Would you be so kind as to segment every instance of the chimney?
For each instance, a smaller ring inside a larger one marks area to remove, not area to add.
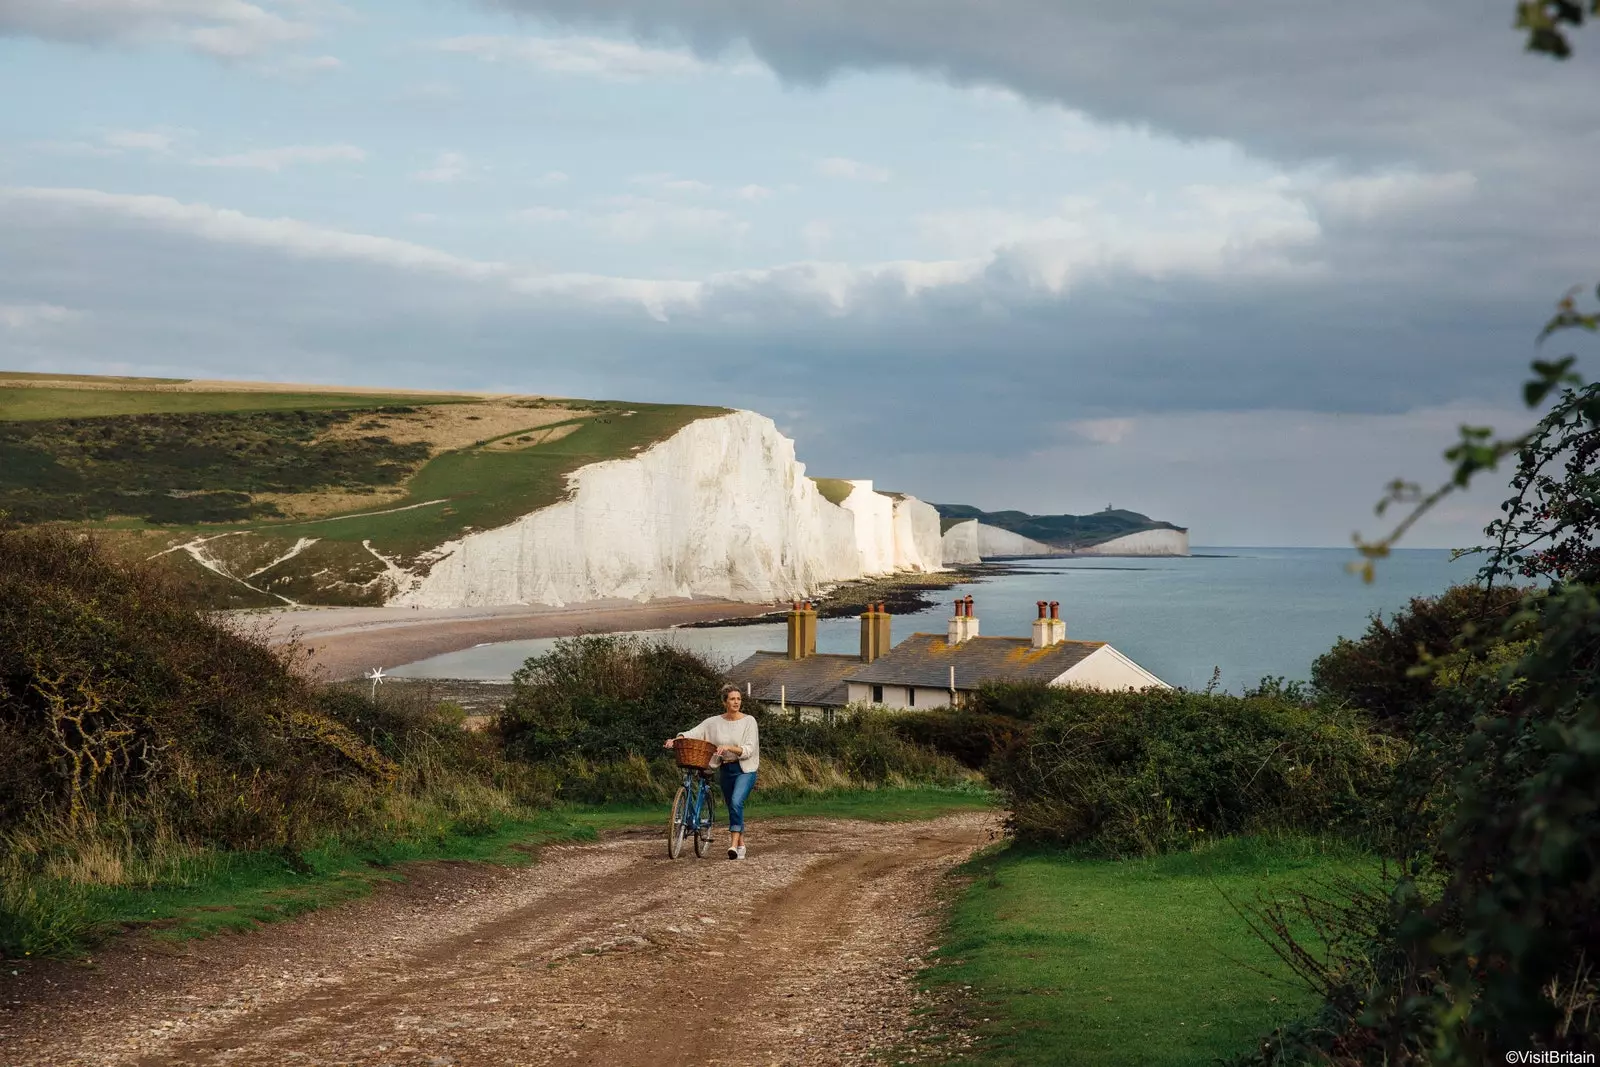
[[[886,655],[893,648],[892,633],[892,617],[888,611],[886,602],[878,602],[875,624],[877,633],[876,650],[878,656]]]
[[[801,604],[797,601],[792,603],[791,610],[786,617],[787,627],[787,655],[790,660],[798,660],[804,657],[804,642],[801,621]]]
[[[1050,630],[1050,621],[1047,617],[1047,601],[1040,600],[1036,602],[1037,616],[1032,625],[1032,635],[1031,646],[1035,649],[1045,648],[1052,644]]]
[[[955,601],[955,613],[949,621],[947,640],[947,644],[954,646],[978,635],[978,621],[973,612],[973,598],[969,596]]]
[[[878,643],[877,604],[869,603],[860,617],[860,658],[863,663],[869,664],[875,661],[882,654]]]
[[[787,618],[787,654],[789,659],[797,660],[816,654],[817,626],[817,614],[810,601],[793,603]]]
[[[1059,602],[1052,601],[1048,603],[1049,617],[1045,621],[1048,627],[1048,644],[1053,645],[1063,643],[1066,639],[1066,624],[1059,616]]]

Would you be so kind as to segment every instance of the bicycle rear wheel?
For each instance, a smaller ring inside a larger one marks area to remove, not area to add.
[[[676,859],[681,854],[684,838],[689,828],[687,822],[689,815],[687,809],[689,802],[688,790],[681,786],[674,799],[668,830],[668,854],[670,859]]]
[[[710,849],[714,833],[716,808],[716,790],[710,782],[702,782],[703,797],[699,823],[694,842],[694,850],[697,857],[704,857]]]

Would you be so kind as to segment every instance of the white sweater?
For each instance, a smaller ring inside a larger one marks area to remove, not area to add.
[[[678,736],[704,740],[719,746],[737,746],[740,750],[739,768],[745,772],[755,772],[759,766],[759,742],[757,720],[748,714],[731,721],[719,714],[708,718],[692,729]],[[711,767],[718,767],[723,762],[721,756],[713,757]]]

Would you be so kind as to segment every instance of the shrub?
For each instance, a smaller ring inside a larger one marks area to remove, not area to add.
[[[343,812],[349,786],[393,781],[395,763],[320,708],[313,686],[292,672],[287,657],[188,608],[153,570],[111,567],[92,543],[52,528],[0,530],[0,830],[30,819],[57,819],[74,826],[116,815],[139,837],[160,829],[225,847],[262,847],[298,841],[315,822]]]
[[[631,636],[586,636],[560,641],[546,654],[531,659],[514,675],[513,692],[497,722],[511,757],[545,765],[560,784],[560,795],[568,800],[653,802],[668,799],[679,783],[679,772],[661,742],[719,711],[718,693],[725,679],[704,658],[676,647]],[[775,788],[779,782],[790,792],[835,787],[841,782],[859,786],[906,782],[952,784],[970,779],[957,762],[905,737],[894,717],[861,709],[849,710],[834,723],[795,719],[752,700],[744,709],[760,723],[763,777],[757,789]]]
[[[990,777],[1010,800],[1012,825],[1020,838],[1068,845],[1111,856],[1147,855],[1223,835],[1275,831],[1369,835],[1383,830],[1379,816],[1401,745],[1371,730],[1357,713],[1334,712],[1270,697],[1243,698],[1165,690],[1122,693],[1052,688],[1040,697],[1032,729],[990,763]]]
[[[1484,634],[1495,634],[1518,609],[1529,589],[1512,587],[1485,588],[1477,585],[1456,585],[1438,597],[1413,598],[1405,609],[1385,620],[1378,614],[1371,616],[1366,633],[1356,640],[1343,638],[1313,663],[1312,682],[1323,696],[1369,712],[1381,727],[1406,735],[1413,733],[1413,717],[1432,700],[1438,689],[1431,674],[1418,668],[1430,661],[1458,654],[1464,645]]]

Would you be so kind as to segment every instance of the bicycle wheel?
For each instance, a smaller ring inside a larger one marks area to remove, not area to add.
[[[688,791],[681,786],[674,799],[668,830],[668,854],[670,859],[676,859],[681,854],[684,838],[688,829],[687,822],[689,815],[686,809],[689,802]]]
[[[694,850],[697,857],[703,857],[710,850],[715,828],[716,790],[709,782],[702,782],[703,797],[701,815],[694,842]]]

